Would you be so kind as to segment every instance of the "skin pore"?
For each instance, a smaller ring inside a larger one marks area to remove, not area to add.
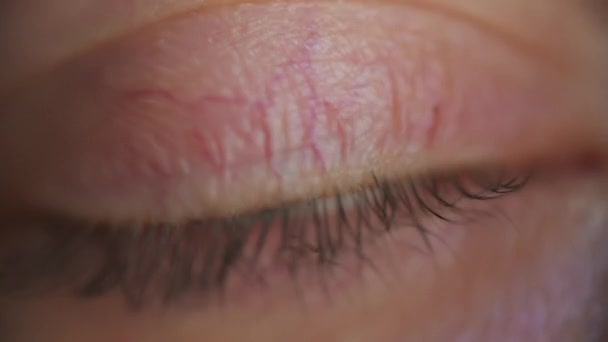
[[[491,201],[463,201],[464,210],[476,219],[454,222],[425,216],[422,223],[428,235],[399,224],[391,231],[365,243],[365,258],[348,251],[338,255],[334,267],[306,262],[295,277],[267,251],[280,240],[280,227],[270,227],[268,247],[260,249],[261,279],[232,276],[222,291],[203,297],[194,293],[166,305],[154,300],[140,308],[129,307],[119,288],[92,298],[76,297],[67,285],[42,293],[0,294],[0,340],[7,341],[599,341],[605,337],[608,233],[608,104],[603,93],[608,85],[608,35],[597,6],[591,1],[424,0],[297,2],[293,1],[151,0],[116,1],[64,0],[60,5],[27,0],[0,6],[0,64],[0,218],[4,219],[3,237],[56,217],[135,228],[150,221],[179,225],[197,218],[225,218],[353,192],[380,179],[392,182],[414,175],[484,172],[499,164],[520,173],[535,167],[530,181],[524,188]],[[12,249],[10,243],[0,243],[0,259]],[[0,261],[0,286],[7,274]],[[353,221],[355,203],[345,213]]]

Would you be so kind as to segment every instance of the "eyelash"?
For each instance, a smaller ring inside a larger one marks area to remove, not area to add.
[[[79,296],[90,298],[102,295],[116,288],[120,289],[128,303],[134,307],[140,307],[153,293],[159,295],[163,302],[168,302],[190,293],[200,293],[205,296],[222,291],[229,277],[241,266],[252,275],[263,252],[274,242],[270,257],[291,274],[296,274],[307,262],[319,265],[333,265],[337,256],[349,250],[362,261],[366,261],[365,248],[369,241],[396,228],[412,227],[421,235],[427,249],[432,251],[428,228],[421,222],[432,218],[457,224],[470,220],[469,214],[481,214],[466,208],[468,202],[492,200],[517,191],[527,184],[529,177],[509,177],[505,171],[491,176],[478,174],[439,175],[394,181],[383,180],[373,176],[373,183],[350,193],[335,192],[331,197],[312,200],[286,207],[262,210],[255,213],[228,218],[199,221],[195,220],[185,225],[149,224],[136,227],[117,227],[107,224],[88,225],[76,222],[58,222],[27,230],[18,229],[21,235],[4,241],[17,241],[16,246],[0,255],[0,292],[14,294],[47,291],[58,288],[67,282],[73,286]],[[35,247],[31,240],[38,242]]]

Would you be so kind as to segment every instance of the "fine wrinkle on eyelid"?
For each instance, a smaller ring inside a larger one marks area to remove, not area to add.
[[[353,0],[350,4],[360,4],[364,6],[372,6],[372,3],[380,5],[392,4],[404,7],[408,6],[445,15],[453,20],[467,22],[509,43],[537,59],[555,63],[558,68],[563,66],[564,61],[558,59],[564,57],[564,53],[555,53],[555,51],[546,51],[541,41],[537,39],[530,40],[512,28],[506,27],[509,23],[496,24],[497,20],[479,14],[475,14],[469,9],[458,8],[451,3],[442,3],[443,0],[393,0],[377,1]],[[176,5],[170,5],[167,14],[153,20],[142,19],[140,23],[133,25],[124,25],[130,29],[121,31],[108,29],[108,34],[100,36],[95,42],[83,43],[77,48],[73,48],[70,53],[62,52],[53,60],[52,56],[44,60],[51,60],[50,64],[39,67],[37,72],[26,74],[25,81],[50,70],[58,68],[118,40],[161,25],[172,20],[178,20],[182,17],[192,15],[197,12],[205,12],[239,4],[241,0],[232,0],[226,1],[219,0],[215,1],[208,1],[200,4],[181,7]],[[307,2],[286,0],[282,1],[262,0],[247,2],[250,3],[259,4],[272,2],[277,3],[286,2],[295,4],[300,3],[310,4]],[[163,7],[161,3],[154,12],[163,13]],[[45,55],[39,51],[34,55]],[[0,83],[0,91],[5,86]],[[329,2],[321,0],[317,3]],[[9,89],[15,88],[9,85]]]

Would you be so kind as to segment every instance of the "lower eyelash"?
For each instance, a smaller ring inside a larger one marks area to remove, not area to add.
[[[197,293],[205,296],[222,291],[231,275],[241,272],[253,277],[264,276],[257,269],[261,259],[270,260],[278,267],[285,267],[290,274],[296,274],[305,264],[332,265],[338,255],[350,251],[362,260],[366,260],[365,247],[369,241],[396,228],[412,227],[420,234],[428,250],[432,250],[428,228],[421,222],[430,218],[456,223],[468,220],[470,212],[466,209],[468,201],[492,200],[517,191],[527,183],[528,177],[507,177],[505,172],[493,178],[481,175],[438,176],[412,178],[396,181],[383,180],[374,176],[372,184],[347,194],[336,191],[335,195],[282,208],[267,209],[251,214],[221,219],[194,221],[178,227],[168,224],[149,224],[136,227],[119,227],[103,224],[92,226],[74,222],[52,223],[40,228],[6,230],[11,248],[0,249],[0,293],[16,295],[56,289],[69,283],[79,296],[90,298],[103,295],[114,289],[120,289],[130,306],[139,307],[156,294],[166,303],[187,294]]]

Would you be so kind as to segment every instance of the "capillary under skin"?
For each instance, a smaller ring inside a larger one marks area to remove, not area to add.
[[[6,132],[32,131],[35,126],[38,140],[26,146],[8,136],[2,154],[34,155],[26,150],[43,146],[55,156],[61,156],[62,163],[50,163],[43,176],[30,177],[31,198],[40,205],[78,215],[122,218],[139,217],[176,220],[213,213],[238,212],[254,206],[267,206],[329,190],[352,187],[375,172],[381,176],[398,174],[415,165],[432,165],[437,159],[448,165],[464,155],[471,160],[504,150],[505,142],[513,143],[526,127],[545,123],[544,112],[554,118],[569,109],[562,104],[558,111],[552,98],[561,94],[560,82],[548,82],[548,70],[537,68],[507,45],[460,22],[447,23],[444,17],[386,6],[368,10],[355,5],[319,4],[279,4],[243,6],[196,13],[123,38],[94,50],[37,82],[25,96],[7,100],[8,113],[29,113],[14,120]],[[25,160],[21,176],[32,172],[42,160]],[[482,58],[470,52],[483,48],[491,51]],[[37,188],[47,189],[44,193],[32,193]],[[435,29],[447,25],[453,30]]]
[[[427,79],[435,78],[436,83],[443,83],[441,67],[430,51],[416,51],[425,61],[416,61],[419,70],[395,70],[397,62],[374,46],[375,42],[356,42],[356,37],[338,37],[336,31],[346,28],[331,22],[313,6],[303,6],[294,13],[299,30],[292,32],[287,31],[294,20],[271,18],[278,31],[259,38],[246,29],[247,23],[231,23],[223,29],[221,19],[207,24],[219,30],[220,38],[210,34],[206,43],[196,46],[207,62],[204,70],[193,70],[193,75],[171,75],[170,79],[146,84],[134,82],[104,85],[118,107],[116,113],[143,116],[173,116],[169,120],[182,123],[185,135],[181,137],[188,151],[183,157],[213,173],[214,177],[224,178],[248,164],[265,163],[279,179],[294,162],[300,170],[326,172],[345,162],[364,145],[376,151],[391,137],[401,139],[405,137],[415,144],[426,144],[436,130],[440,84],[428,84]],[[418,88],[415,92],[430,98],[409,98],[403,91],[415,84]],[[221,51],[215,41],[234,41],[234,45]],[[178,89],[183,80],[196,83],[199,88]],[[178,63],[186,67],[192,56],[185,55]],[[254,10],[245,10],[239,15],[257,17]],[[209,22],[198,19],[191,19],[198,25]],[[148,45],[138,53],[145,56]],[[159,173],[170,173],[157,166]],[[203,26],[202,32],[213,31]],[[250,61],[242,57],[251,54]],[[190,23],[182,23],[177,30]],[[415,41],[423,37],[409,37]],[[253,39],[255,46],[247,46]],[[423,49],[412,44],[412,49]]]

